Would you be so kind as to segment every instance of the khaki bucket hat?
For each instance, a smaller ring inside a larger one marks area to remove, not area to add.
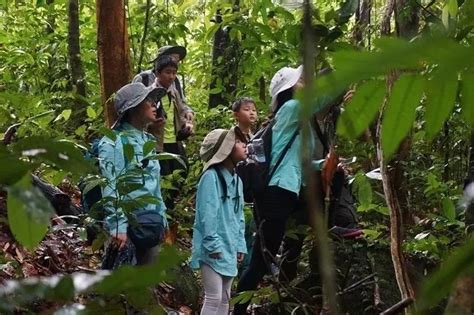
[[[236,137],[234,127],[229,130],[225,129],[216,129],[207,134],[202,143],[200,149],[200,155],[202,159],[205,163],[203,170],[203,172],[213,165],[218,164],[224,161],[231,153],[235,144]]]

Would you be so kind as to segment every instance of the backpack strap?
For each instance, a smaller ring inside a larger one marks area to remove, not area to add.
[[[324,151],[324,155],[327,155],[325,154],[329,153],[329,145],[327,139],[323,133],[317,120],[315,120],[314,123],[314,128],[317,134],[317,135],[321,142],[323,146]]]
[[[223,191],[223,195],[222,198],[226,198],[227,196],[227,184],[224,178],[222,173],[221,172],[218,168],[219,167],[214,167],[214,169],[216,173],[219,180],[219,182]]]
[[[277,161],[275,165],[272,170],[271,170],[265,185],[266,187],[269,184],[271,179],[278,168],[279,167],[287,152],[292,145],[296,138],[299,133],[299,128],[297,128],[297,129],[293,134],[289,141],[284,148]]]

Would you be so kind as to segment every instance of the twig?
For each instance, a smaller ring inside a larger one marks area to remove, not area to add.
[[[4,135],[4,139],[3,137],[2,142],[3,145],[7,145],[10,144],[13,138],[13,137],[17,131],[19,126],[21,125],[21,123],[17,123],[8,127]]]
[[[358,287],[362,285],[367,284],[365,282],[370,279],[375,277],[377,273],[373,273],[368,276],[367,276],[360,280],[352,284],[346,288],[336,294],[341,295],[342,295],[349,292]]]
[[[379,314],[382,315],[388,315],[397,314],[404,309],[410,305],[414,302],[414,299],[410,297],[409,297],[400,301],[381,313]]]

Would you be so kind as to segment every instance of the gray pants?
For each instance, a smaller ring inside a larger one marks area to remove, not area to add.
[[[204,299],[204,303],[201,311],[201,315],[224,315],[229,313],[229,305],[232,281],[234,277],[230,277],[221,275],[215,271],[207,264],[201,264],[201,272],[205,295]]]

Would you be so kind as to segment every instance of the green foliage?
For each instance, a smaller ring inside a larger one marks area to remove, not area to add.
[[[8,194],[8,198],[7,202],[9,226],[16,239],[25,247],[30,250],[33,250],[43,238],[48,230],[49,221],[54,212],[49,202],[38,188],[32,186],[30,176],[26,176],[16,184],[9,187]]]
[[[345,113],[338,122],[338,132],[345,137],[357,137],[361,135],[369,124],[373,121],[379,109],[385,95],[385,86],[383,81],[377,80],[373,80],[362,83],[357,89],[357,93],[348,103],[345,109]]]
[[[399,144],[411,129],[415,118],[415,112],[420,100],[423,89],[424,81],[422,77],[417,75],[405,75],[396,81],[391,92],[390,98],[385,111],[382,126],[381,142],[384,155],[388,157],[394,154]]]
[[[441,268],[428,279],[423,285],[417,305],[420,313],[426,312],[430,307],[434,306],[443,298],[448,294],[456,279],[461,275],[472,275],[474,272],[474,240],[470,239],[466,244],[452,252],[445,260]]]

